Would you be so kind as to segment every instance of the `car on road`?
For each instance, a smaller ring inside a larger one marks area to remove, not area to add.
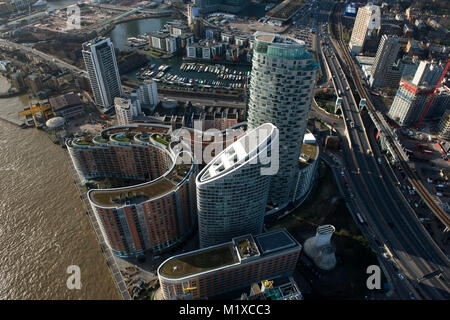
[[[410,301],[411,300],[415,300],[415,297],[412,292],[409,292]]]
[[[398,273],[398,277],[402,280],[405,280],[405,278],[403,274],[402,273]]]

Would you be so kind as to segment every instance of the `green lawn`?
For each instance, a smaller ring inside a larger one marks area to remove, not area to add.
[[[88,145],[91,143],[88,141],[77,141],[76,144],[81,145]]]
[[[146,52],[152,55],[158,56],[158,57],[163,55],[162,53],[151,49],[147,50]]]
[[[130,139],[126,137],[120,137],[114,136],[113,139],[119,142],[130,142]]]
[[[170,143],[165,140],[159,137],[156,134],[152,136],[153,139],[158,142],[166,146],[170,145],[168,144]]]

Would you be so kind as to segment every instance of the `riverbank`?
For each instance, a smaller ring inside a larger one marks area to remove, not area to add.
[[[28,299],[107,300],[121,298],[109,272],[83,208],[65,160],[65,150],[51,142],[46,132],[34,129],[23,130],[10,122],[21,121],[18,113],[31,103],[27,94],[0,100],[0,118],[5,119],[0,122],[0,173],[2,177],[0,181],[0,244],[2,251],[0,258],[0,299]],[[67,268],[70,264],[80,266],[82,286],[80,290],[71,290],[65,285],[68,277]],[[0,80],[0,92],[8,89],[8,83]]]

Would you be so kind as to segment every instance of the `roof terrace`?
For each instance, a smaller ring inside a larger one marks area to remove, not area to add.
[[[158,270],[158,274],[168,279],[179,279],[236,265],[260,258],[262,256],[274,254],[285,250],[289,250],[295,248],[301,248],[301,245],[293,238],[289,234],[285,229],[281,229],[255,236],[247,235],[235,238],[230,242],[193,251],[171,257],[162,263]]]
[[[158,272],[164,277],[174,279],[182,278],[196,274],[221,268],[240,263],[232,243],[226,243],[224,244],[195,251],[182,255],[172,257],[165,261],[159,268]]]
[[[166,175],[154,180],[137,185],[111,189],[94,189],[89,192],[89,199],[98,206],[107,207],[118,207],[133,204],[137,204],[160,197],[168,193],[176,190],[178,186],[188,174],[191,168],[191,164],[180,163],[173,166],[172,170],[167,173]]]

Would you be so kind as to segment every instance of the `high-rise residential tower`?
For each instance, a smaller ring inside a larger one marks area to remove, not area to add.
[[[114,105],[114,98],[123,95],[123,91],[113,45],[109,38],[99,37],[82,44],[82,52],[94,97],[95,103],[105,109],[111,109]]]
[[[390,67],[393,65],[396,60],[398,52],[400,48],[400,44],[397,37],[393,36],[383,35],[379,44],[373,66],[370,71],[369,83],[371,87],[383,87],[386,81],[386,77]]]
[[[365,41],[368,35],[375,29],[381,29],[381,16],[380,7],[372,4],[373,3],[369,3],[365,6],[359,8],[356,17],[352,32],[351,38],[349,44],[350,50],[357,54],[362,52]]]
[[[272,123],[279,129],[279,157],[280,161],[278,173],[271,178],[271,183],[268,204],[274,207],[283,208],[291,201],[294,193],[299,170],[298,160],[302,146],[303,137],[305,132],[318,68],[318,64],[313,61],[313,55],[308,51],[303,41],[264,32],[255,32],[250,89],[250,96],[248,110],[248,125],[250,129],[255,128],[264,123]]]
[[[277,164],[278,129],[273,125],[266,123],[253,130],[249,129],[247,133],[222,151],[199,173],[196,179],[200,246],[204,248],[229,241],[234,237],[249,234],[257,235],[262,232],[266,206],[271,176],[270,167]]]
[[[387,115],[401,125],[410,125],[418,121],[426,106],[443,71],[444,66],[427,61],[421,61],[417,70],[413,78],[404,78],[400,81],[400,85]],[[440,117],[444,112],[450,100],[450,95],[444,86],[437,91],[426,117]]]

